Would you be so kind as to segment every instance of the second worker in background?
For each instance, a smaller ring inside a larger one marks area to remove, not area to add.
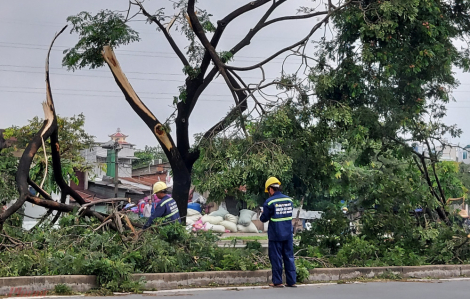
[[[156,182],[153,187],[153,192],[161,201],[154,205],[151,215],[146,223],[142,229],[145,229],[151,226],[153,222],[156,218],[163,218],[165,222],[173,222],[177,221],[181,222],[179,212],[176,201],[166,193],[168,188],[164,182]]]

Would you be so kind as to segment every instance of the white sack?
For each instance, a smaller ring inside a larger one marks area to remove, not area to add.
[[[247,226],[239,225],[237,225],[238,232],[247,233],[258,233],[258,230],[256,226],[253,222],[249,222],[251,223]]]
[[[208,222],[211,224],[216,225],[220,224],[224,219],[220,216],[216,216],[204,215],[201,219],[204,224]]]
[[[231,214],[226,214],[224,218],[225,218],[225,221],[229,221],[233,223],[238,224],[238,216],[235,216]]]
[[[234,233],[237,232],[237,224],[230,221],[225,220],[220,223],[220,225],[224,226],[227,230],[229,230]]]
[[[186,220],[187,218],[187,222],[190,221],[194,222],[194,223],[198,221],[200,218],[201,220],[202,215],[200,214],[195,214],[197,215],[187,216]]]
[[[201,213],[196,210],[189,208],[187,210],[187,216],[200,215],[202,216]]]
[[[213,225],[211,228],[212,231],[214,232],[221,233],[225,233],[225,229],[226,230],[224,226],[220,225]]]
[[[245,209],[244,209],[240,211],[240,215],[238,220],[238,224],[241,225],[246,226],[246,227],[250,225],[251,222],[252,224],[252,219],[253,217],[256,213],[253,211]]]

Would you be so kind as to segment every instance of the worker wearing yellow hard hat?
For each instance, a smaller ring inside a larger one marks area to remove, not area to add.
[[[281,182],[275,177],[271,177],[269,178],[268,178],[265,184],[265,193],[268,193],[268,187],[272,185],[274,187],[280,188]]]
[[[180,221],[180,216],[178,207],[175,200],[167,194],[167,189],[168,189],[167,185],[163,182],[158,182],[153,185],[153,192],[161,201],[152,207],[152,211],[151,215],[146,223],[143,228],[145,229],[151,226],[153,222],[156,218],[162,218],[168,222]]]
[[[269,177],[265,184],[265,191],[270,196],[265,202],[263,206],[263,212],[259,219],[263,222],[269,221],[268,231],[269,247],[269,257],[272,267],[272,282],[271,286],[276,287],[285,287],[282,283],[283,261],[286,275],[286,287],[296,287],[296,272],[293,248],[293,227],[292,223],[293,201],[287,196],[281,193],[280,189],[281,183],[276,177]]]
[[[167,189],[168,188],[166,184],[164,182],[160,182],[160,181],[156,183],[153,186],[153,194],[156,194],[162,191]]]

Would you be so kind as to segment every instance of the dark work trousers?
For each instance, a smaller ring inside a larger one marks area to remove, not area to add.
[[[294,256],[293,247],[293,238],[285,241],[269,241],[269,257],[272,267],[272,280],[273,284],[282,284],[282,277],[283,267],[282,263],[284,262],[284,265],[286,277],[286,281],[288,285],[294,285],[296,282],[296,273]]]

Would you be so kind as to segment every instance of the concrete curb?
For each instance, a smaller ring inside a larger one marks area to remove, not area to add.
[[[56,284],[65,284],[75,291],[80,292],[84,292],[97,287],[96,276],[92,275],[58,275],[56,276],[33,276],[11,277],[0,277],[0,295],[5,295],[9,297],[14,297],[18,296],[25,297],[33,296],[35,297],[40,296],[49,290],[53,290]]]
[[[224,271],[177,273],[162,273],[132,274],[132,280],[138,280],[142,278],[146,281],[145,290],[169,290],[184,287],[224,286],[248,284],[270,284],[271,270],[259,270],[257,271]],[[324,282],[346,280],[361,278],[388,277],[393,276],[407,278],[452,278],[470,275],[470,265],[433,265],[428,266],[378,267],[336,268],[319,268],[310,270],[309,282]],[[0,278],[0,294],[12,297],[20,296],[27,297],[42,296],[41,292],[53,289],[56,284],[67,284],[73,291],[84,292],[97,287],[96,277],[92,275],[61,275],[59,276],[36,276],[8,277]]]

